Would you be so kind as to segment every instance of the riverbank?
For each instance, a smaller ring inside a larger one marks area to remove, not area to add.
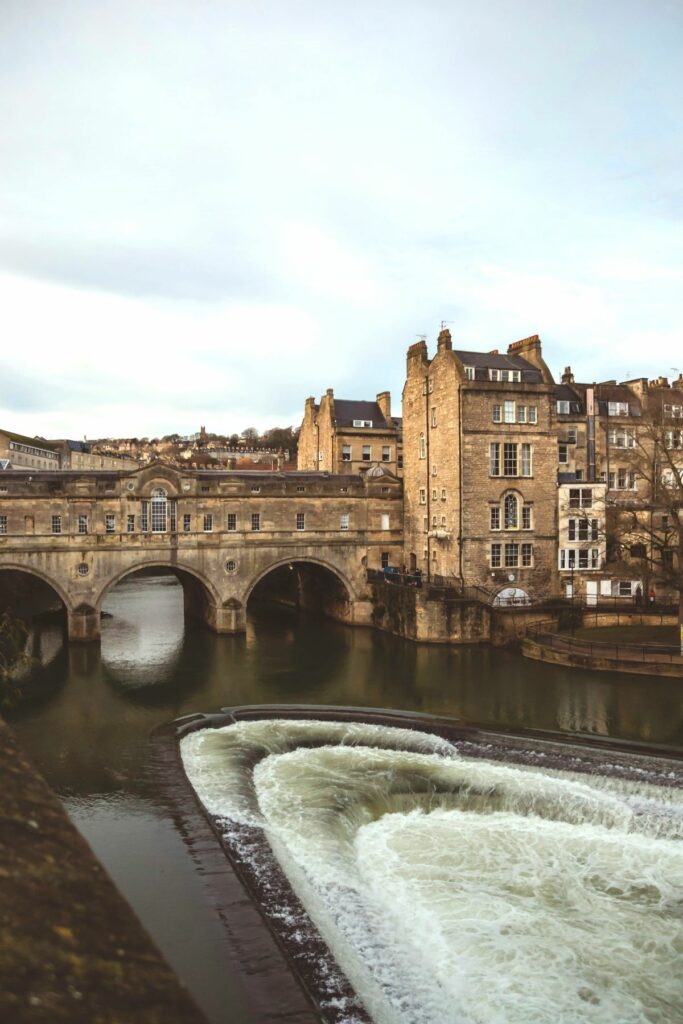
[[[16,744],[10,730],[0,721],[0,883],[1,922],[0,927],[0,1019],[15,1024],[77,1024],[100,1021],[112,1024],[202,1024],[205,1020],[148,938],[141,925],[64,811],[63,806]]]

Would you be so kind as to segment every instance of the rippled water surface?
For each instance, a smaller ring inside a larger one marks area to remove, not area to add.
[[[204,898],[205,887],[190,850],[146,770],[149,733],[158,725],[193,711],[213,711],[230,704],[290,702],[357,705],[440,713],[484,724],[568,731],[683,747],[681,685],[671,680],[579,673],[530,663],[511,653],[483,648],[450,649],[411,644],[392,637],[275,610],[259,610],[250,618],[247,636],[221,637],[183,624],[182,591],[171,579],[137,579],[120,584],[108,597],[101,645],[63,647],[56,627],[46,627],[35,648],[43,650],[45,665],[32,674],[37,699],[14,717],[13,727],[144,922],[213,1022],[244,1024],[258,1019],[240,986],[240,950],[228,941],[213,911]],[[392,885],[402,886],[400,867],[407,847],[419,845],[420,810],[396,835],[383,832],[396,815],[356,833],[358,865],[370,861],[368,842],[397,860]]]

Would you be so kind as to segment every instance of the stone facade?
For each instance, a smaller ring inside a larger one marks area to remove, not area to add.
[[[391,397],[389,391],[378,394],[375,402],[335,399],[333,389],[328,389],[318,405],[312,396],[306,400],[299,438],[297,467],[303,471],[316,470],[337,473],[358,473],[377,464],[397,476],[401,476],[403,471],[402,454],[402,420],[391,415]]]
[[[404,547],[406,564],[429,577],[444,576],[497,593],[516,590],[533,599],[548,597],[556,591],[557,508],[556,495],[557,445],[553,379],[542,358],[540,341],[536,336],[509,346],[507,354],[454,351],[449,330],[441,330],[435,355],[430,361],[424,340],[408,349],[404,404]]]
[[[680,536],[672,521],[683,495],[680,479],[683,471],[683,375],[671,384],[663,376],[653,381],[641,378],[620,383],[610,381],[594,384],[577,383],[568,366],[557,389],[559,480],[558,498],[560,527],[558,561],[563,594],[573,593],[592,606],[606,599],[635,599],[639,587],[642,600],[654,585],[662,595],[673,596],[671,583],[678,565]],[[667,472],[672,479],[666,484]]]
[[[51,585],[66,607],[71,639],[97,638],[102,602],[109,588],[132,571],[154,566],[173,569],[184,584],[187,606],[218,632],[235,632],[245,629],[246,604],[255,585],[276,567],[293,565],[310,594],[319,592],[312,570],[329,572],[342,586],[343,599],[340,604],[338,586],[329,613],[356,624],[369,624],[371,612],[366,580],[366,568],[379,569],[383,561],[397,563],[402,553],[402,482],[378,469],[361,476],[288,473],[183,473],[160,462],[131,473],[10,473],[0,479],[0,568],[29,572]]]

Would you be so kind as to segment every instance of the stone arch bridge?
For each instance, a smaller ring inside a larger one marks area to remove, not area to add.
[[[186,611],[201,618],[216,632],[236,633],[245,630],[247,603],[255,588],[274,571],[295,573],[299,603],[353,624],[370,625],[372,608],[366,570],[381,567],[383,557],[395,564],[402,560],[402,482],[378,466],[357,477],[322,473],[186,472],[159,462],[132,472],[37,472],[9,471],[0,475],[0,576],[5,569],[39,578],[53,589],[66,609],[69,640],[98,640],[102,605],[107,592],[128,575],[139,570],[160,568],[174,572],[184,586]]]

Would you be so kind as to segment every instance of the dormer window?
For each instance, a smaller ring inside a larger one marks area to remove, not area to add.
[[[495,381],[512,382],[521,382],[521,370],[516,370],[489,368],[489,380]]]
[[[472,366],[464,366],[465,373],[468,380],[475,380],[475,368]]]
[[[355,419],[353,421],[353,427],[358,428],[373,428],[373,421],[369,420]]]
[[[629,406],[627,402],[608,402],[608,416],[629,416]]]
[[[569,415],[571,410],[570,409],[570,401],[563,401],[557,400],[557,415]]]

